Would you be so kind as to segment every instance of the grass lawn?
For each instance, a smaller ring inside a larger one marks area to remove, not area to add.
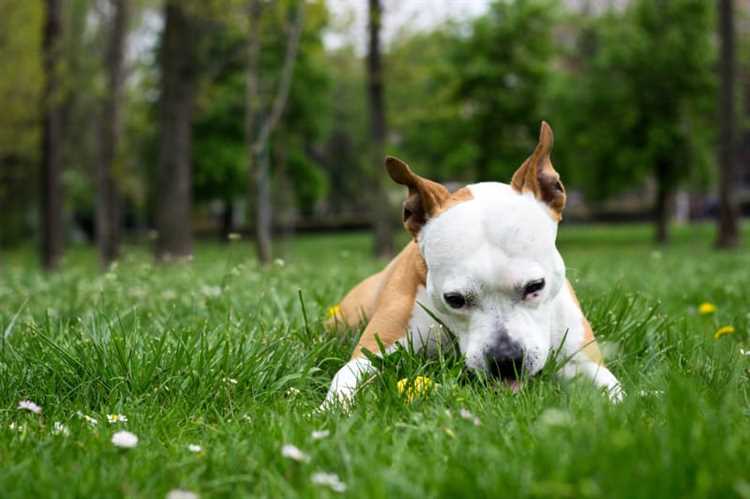
[[[363,235],[304,237],[287,246],[284,260],[263,271],[253,262],[250,244],[201,245],[192,263],[155,267],[145,249],[129,248],[123,261],[108,273],[100,273],[90,248],[70,251],[61,272],[48,276],[36,270],[32,251],[14,251],[0,256],[0,497],[164,497],[171,489],[186,489],[205,497],[263,497],[338,496],[332,489],[311,482],[314,472],[336,473],[352,497],[643,497],[750,497],[750,407],[748,400],[750,357],[740,352],[748,349],[750,252],[718,253],[711,250],[712,227],[680,228],[671,247],[659,250],[650,244],[650,227],[562,227],[559,244],[571,279],[600,341],[604,341],[610,367],[629,395],[616,407],[586,381],[563,383],[547,373],[514,395],[501,386],[466,378],[457,359],[425,359],[404,351],[387,358],[384,372],[365,387],[351,413],[315,413],[336,370],[348,359],[359,332],[340,338],[326,333],[320,319],[351,285],[383,265],[368,257],[369,239]],[[396,391],[397,380],[425,374],[439,384],[429,395],[407,404]],[[137,448],[119,449],[110,442],[113,434],[123,428],[139,436]],[[281,455],[282,445],[295,444],[310,458],[301,463]],[[40,416],[16,407],[25,398],[43,407]],[[699,315],[696,307],[707,300],[717,306],[715,314]],[[737,332],[714,339],[716,329],[732,324]],[[125,414],[127,422],[108,423],[107,414]],[[313,431],[330,432],[316,440]],[[478,418],[462,417],[462,408]]]

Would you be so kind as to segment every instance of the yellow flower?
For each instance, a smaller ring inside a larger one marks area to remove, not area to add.
[[[718,340],[721,336],[732,334],[736,331],[734,327],[730,325],[727,325],[720,328],[715,332],[714,337],[714,338]]]
[[[407,402],[411,403],[416,398],[427,394],[433,388],[434,383],[430,378],[423,376],[416,376],[412,382],[409,379],[405,378],[398,381],[397,386],[398,393],[406,398]]]
[[[699,305],[698,310],[698,311],[700,315],[707,315],[715,313],[717,310],[717,306],[709,302],[704,302]]]
[[[329,307],[327,310],[327,318],[330,319],[336,319],[340,317],[341,308],[339,304],[337,304],[337,305]]]

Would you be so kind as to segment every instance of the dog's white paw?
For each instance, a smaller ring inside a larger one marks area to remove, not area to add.
[[[626,394],[618,382],[613,385],[605,388],[610,401],[614,404],[618,404],[622,402]]]

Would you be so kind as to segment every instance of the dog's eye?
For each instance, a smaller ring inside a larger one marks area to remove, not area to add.
[[[455,309],[459,309],[465,306],[467,302],[465,297],[462,294],[455,292],[444,293],[443,297],[445,301],[450,307]]]
[[[545,279],[541,278],[527,283],[524,288],[524,298],[530,295],[538,292],[542,290],[545,286]]]

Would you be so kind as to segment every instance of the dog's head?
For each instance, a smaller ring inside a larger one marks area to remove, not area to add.
[[[523,371],[533,375],[543,367],[551,350],[552,318],[555,298],[565,284],[565,266],[555,244],[558,225],[566,199],[564,188],[549,158],[554,136],[547,123],[542,123],[539,142],[532,154],[513,175],[510,185],[492,182],[470,185],[451,194],[443,185],[415,175],[407,165],[395,158],[387,158],[387,170],[394,181],[408,187],[409,193],[403,208],[403,224],[416,240],[427,266],[426,290],[433,311],[456,336],[468,367],[512,380]]]

